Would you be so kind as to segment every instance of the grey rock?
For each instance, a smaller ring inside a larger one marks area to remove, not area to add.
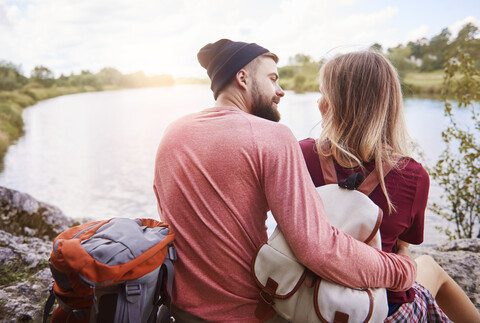
[[[4,301],[3,308],[0,307],[0,321],[5,322],[40,322],[43,314],[44,305],[48,296],[48,292],[52,279],[49,268],[46,268],[33,275],[26,281],[16,283],[0,289],[0,299]]]
[[[74,225],[75,221],[65,216],[60,209],[54,206],[38,201],[28,194],[23,193],[10,189],[4,187],[0,187],[0,226],[3,230],[16,235],[31,236],[42,238],[52,239],[72,225]]]
[[[0,253],[0,317],[0,322],[40,322],[44,305],[48,295],[48,289],[52,282],[52,277],[47,265],[52,248],[52,239],[57,235],[72,225],[74,221],[68,218],[56,207],[37,201],[32,197],[26,194],[0,187]],[[444,243],[435,247],[411,246],[412,256],[418,256],[424,254],[431,255],[464,290],[476,306],[480,309],[480,239],[464,239]]]
[[[437,246],[433,247],[411,246],[412,256],[417,257],[423,254],[430,255],[457,283],[464,291],[478,309],[480,309],[480,239],[462,239],[446,242]]]
[[[22,322],[39,321],[42,314],[44,304],[48,295],[48,291],[49,287],[52,282],[52,277],[47,262],[51,252],[52,246],[52,242],[33,237],[15,236],[7,232],[0,230],[0,271],[1,275],[0,294],[0,322]]]
[[[15,236],[7,232],[0,230],[0,263],[2,266],[14,264],[19,264],[19,267],[27,269],[37,267],[42,261],[45,262],[49,258],[52,248],[52,242],[47,242],[41,239],[33,237]]]

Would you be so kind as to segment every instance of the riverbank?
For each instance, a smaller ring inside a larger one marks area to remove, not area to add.
[[[107,85],[96,87],[87,85],[77,86],[55,86],[48,88],[43,87],[37,83],[32,83],[19,90],[5,91],[0,91],[0,172],[3,168],[4,157],[10,145],[14,143],[24,134],[22,113],[24,109],[35,104],[40,101],[60,96],[88,92],[110,91],[126,89],[131,87]],[[182,84],[209,84],[209,79],[187,78],[177,78],[172,80],[173,85]]]
[[[27,107],[33,105],[42,100],[48,99],[64,95],[88,92],[116,90],[126,88],[121,86],[105,85],[100,87],[96,87],[88,85],[76,86],[55,86],[48,88],[43,87],[37,83],[32,83],[19,90],[7,91],[0,91],[0,170],[3,170],[3,160],[9,146],[18,140],[24,133],[23,126],[22,111]],[[310,64],[308,69],[304,67],[287,66],[279,68],[280,80],[280,84],[284,90],[291,90],[297,93],[310,92],[318,92],[318,68]],[[407,74],[402,85],[405,96],[423,97],[430,98],[439,99],[443,80],[443,71],[436,71],[429,73],[411,73]],[[183,78],[173,80],[175,84],[208,84],[208,79]]]
[[[30,195],[6,188],[0,186],[0,262],[0,322],[37,322],[41,320],[44,305],[48,295],[48,289],[52,281],[48,263],[54,237],[69,227],[78,223],[69,218],[56,207],[39,201]],[[429,254],[437,260],[443,267],[466,292],[477,308],[480,308],[480,273],[477,269],[480,265],[480,239],[463,239],[452,242],[445,243],[435,247],[413,247],[413,255]]]
[[[409,97],[414,97],[429,98],[441,100],[441,93],[443,85],[444,70],[438,70],[431,72],[412,72],[405,74],[401,83],[404,96]],[[318,69],[311,68],[306,69],[298,65],[294,70],[291,65],[285,67],[280,67],[279,70],[280,77],[279,84],[285,90],[290,90],[297,93],[312,92],[319,92]]]
[[[8,147],[24,134],[22,114],[23,110],[29,106],[33,105],[42,100],[48,99],[64,95],[88,92],[99,91],[95,88],[90,86],[79,86],[57,87],[46,88],[40,87],[27,87],[20,90],[8,91],[0,91],[0,170],[3,169],[3,159]],[[109,87],[102,90],[112,90],[117,88]]]

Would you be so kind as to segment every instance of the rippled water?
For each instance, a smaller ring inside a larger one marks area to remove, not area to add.
[[[5,158],[5,169],[0,175],[0,185],[26,192],[38,199],[60,207],[64,213],[72,217],[108,218],[117,216],[157,218],[156,203],[152,188],[154,163],[156,149],[165,128],[170,122],[185,114],[209,107],[214,103],[210,90],[206,85],[183,85],[181,86],[88,93],[64,96],[44,101],[24,110],[25,134],[16,144],[10,147]],[[407,99],[405,103],[406,118],[410,133],[423,148],[428,161],[433,161],[443,149],[440,134],[446,123],[441,102],[427,99]],[[316,125],[321,117],[316,107],[317,93],[297,94],[288,91],[279,107],[282,114],[282,122],[290,127],[297,138],[316,137],[320,130]],[[433,243],[444,239],[433,227],[443,221],[428,212],[426,223],[426,243]],[[267,223],[271,232],[275,224],[271,217]],[[438,197],[438,190],[432,189],[432,198]]]

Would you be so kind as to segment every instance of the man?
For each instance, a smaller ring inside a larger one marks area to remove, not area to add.
[[[261,46],[222,39],[201,49],[198,55],[199,63],[207,69],[216,103],[214,107],[184,117],[171,124],[165,132],[157,152],[154,188],[157,198],[160,217],[172,225],[176,233],[175,243],[179,256],[175,266],[174,305],[184,314],[189,313],[199,318],[210,321],[253,322],[258,320],[254,315],[259,291],[250,272],[251,262],[257,248],[267,240],[265,221],[269,209],[299,260],[321,277],[352,287],[385,287],[395,290],[405,290],[413,284],[415,277],[415,264],[409,257],[387,254],[369,247],[330,226],[325,216],[322,202],[312,183],[297,141],[287,126],[276,123],[280,118],[277,106],[284,93],[278,84],[277,57]]]

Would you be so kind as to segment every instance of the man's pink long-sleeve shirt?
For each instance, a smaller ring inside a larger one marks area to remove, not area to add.
[[[353,239],[330,225],[324,213],[322,202],[309,176],[298,142],[286,126],[250,115],[234,107],[216,107],[183,117],[170,125],[164,134],[156,156],[154,190],[157,197],[160,217],[172,225],[176,234],[175,244],[179,258],[175,264],[174,303],[177,307],[209,321],[250,322],[256,321],[254,314],[259,290],[252,277],[250,267],[255,250],[267,240],[265,221],[269,209],[296,255],[307,267],[324,278],[352,287],[386,287],[393,290],[406,290],[415,281],[415,265],[411,259],[381,252]]]

